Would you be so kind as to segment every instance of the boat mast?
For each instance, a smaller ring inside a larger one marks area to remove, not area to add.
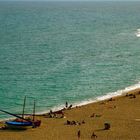
[[[24,118],[24,113],[26,100],[26,96],[25,95],[23,106],[22,118]]]
[[[34,103],[33,112],[33,122],[35,119],[35,101],[34,99]]]

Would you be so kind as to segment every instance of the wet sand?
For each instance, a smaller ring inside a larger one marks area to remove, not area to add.
[[[118,97],[114,97],[112,101],[108,101],[108,100],[97,102],[98,103],[93,103],[79,107],[64,111],[66,118],[47,118],[43,116],[37,116],[38,119],[41,119],[42,123],[40,127],[38,128],[29,128],[31,129],[16,131],[18,130],[0,130],[0,140],[78,140],[77,133],[79,129],[81,133],[79,140],[90,140],[93,132],[97,135],[97,138],[93,138],[93,139],[102,140],[139,140],[140,138],[140,99],[139,88],[138,90],[132,91],[128,94],[132,93],[136,95],[136,98],[133,98],[133,96],[127,96],[123,95]],[[76,121],[81,122],[84,120],[85,123],[81,123],[81,125],[66,125],[67,120],[72,121]],[[104,123],[107,123],[106,122],[110,124],[111,128],[108,130],[104,130]]]

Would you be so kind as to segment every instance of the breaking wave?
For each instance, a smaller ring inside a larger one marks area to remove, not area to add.
[[[140,29],[137,29],[137,32],[135,33],[137,37],[140,37]]]

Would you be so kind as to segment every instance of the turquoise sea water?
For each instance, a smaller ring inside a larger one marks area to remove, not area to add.
[[[140,16],[139,12],[140,6],[140,2],[0,2],[0,108],[15,113],[21,113],[24,96],[27,95],[26,112],[31,112],[34,98],[36,100],[37,112],[40,112],[59,107],[64,105],[67,100],[70,103],[80,103],[104,95],[108,93],[117,91],[133,85],[139,83],[140,79],[140,38],[136,37],[136,32],[140,27]],[[0,113],[0,118],[8,117],[2,113]]]

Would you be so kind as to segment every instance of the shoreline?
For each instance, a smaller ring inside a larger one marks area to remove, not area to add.
[[[71,104],[73,105],[72,108],[79,107],[90,104],[94,103],[98,103],[98,102],[107,100],[111,98],[119,97],[125,95],[127,93],[131,93],[135,92],[140,91],[140,83],[136,84],[132,86],[129,86],[121,90],[116,90],[118,91],[114,92],[107,93],[103,95],[95,97],[93,99],[91,98],[87,100],[80,101],[76,103]],[[65,106],[66,105],[64,105],[61,105],[53,107],[50,109],[54,111],[62,110]],[[42,115],[48,113],[50,110],[46,110],[48,111],[37,112],[36,114],[38,115]]]
[[[126,87],[126,88],[119,90],[118,90],[115,92],[106,93],[106,94],[99,96],[93,98],[93,99],[91,98],[87,100],[80,101],[76,103],[71,104],[73,105],[72,109],[73,108],[86,105],[90,104],[95,103],[106,100],[111,98],[118,97],[122,96],[129,92],[130,93],[140,91],[140,83],[137,84],[135,84],[131,86]],[[66,105],[59,105],[61,106],[56,106],[51,108],[51,110],[56,111],[63,109],[65,106]],[[45,114],[49,112],[49,110],[45,111],[35,113],[38,115],[42,115]]]
[[[64,110],[64,113],[65,117],[63,118],[49,118],[44,114],[36,115],[36,118],[41,120],[42,122],[41,126],[38,128],[34,128],[28,129],[25,131],[3,130],[0,130],[0,139],[7,140],[13,140],[11,139],[18,140],[20,139],[25,140],[39,140],[37,139],[46,140],[53,140],[51,139],[58,140],[73,140],[77,139],[77,131],[80,130],[81,132],[81,136],[80,140],[87,140],[91,139],[91,134],[94,132],[100,140],[107,140],[111,139],[115,140],[128,140],[132,139],[139,140],[140,135],[139,130],[140,117],[140,112],[139,108],[140,104],[140,88],[136,88],[136,89],[130,91],[119,96],[112,97],[108,99],[102,100],[92,103],[71,108],[70,110]],[[104,130],[104,125],[108,121],[111,126],[112,127],[108,130]],[[79,123],[67,125],[67,121],[73,122],[74,121]],[[137,95],[134,99],[132,95]]]
[[[122,96],[126,94],[127,93],[131,93],[140,91],[140,83],[136,84],[135,84],[131,86],[129,86],[121,90],[115,91],[117,92],[112,92],[99,96],[96,97],[92,99],[92,98],[89,99],[84,101],[80,101],[76,103],[72,104],[72,108],[84,106],[94,103],[99,103],[97,102],[105,101],[111,98],[117,98]],[[52,107],[51,110],[55,112],[56,111],[57,111],[61,110],[65,108],[65,105],[59,105],[61,106]],[[46,114],[48,114],[50,110],[45,110],[47,111],[36,112],[36,116],[40,116]],[[8,117],[10,118],[0,119],[0,123],[1,122],[9,120],[14,119],[14,117]]]

